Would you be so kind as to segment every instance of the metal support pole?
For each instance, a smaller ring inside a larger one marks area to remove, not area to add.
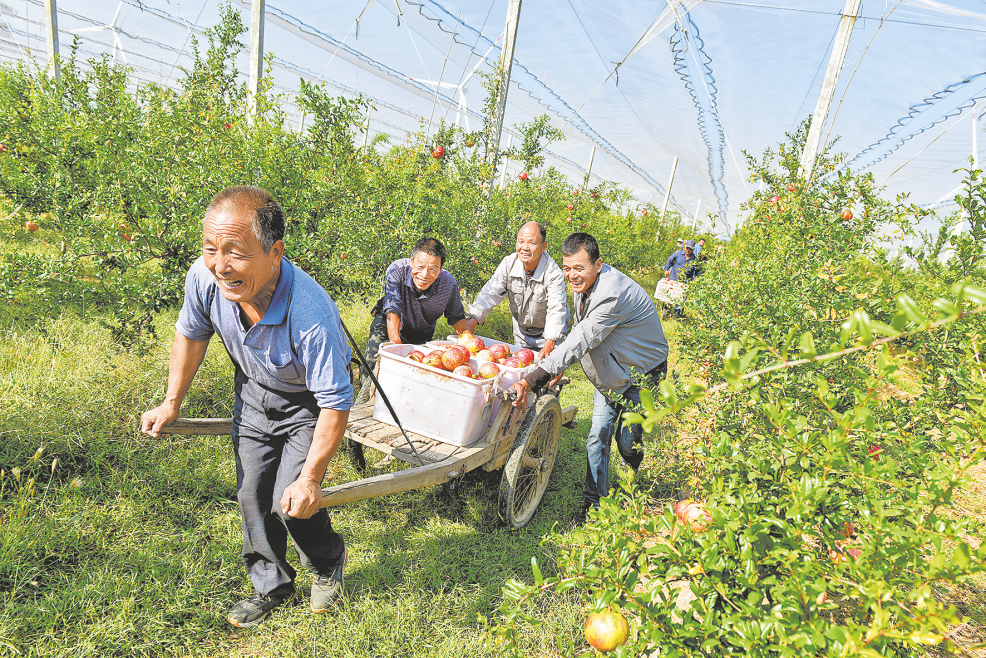
[[[699,216],[700,206],[701,208],[702,199],[700,198],[697,203],[692,226],[692,232],[694,233],[698,220]]]
[[[361,147],[367,146],[370,129],[370,117],[372,110],[368,109],[367,111],[366,126],[363,135],[362,140]]]
[[[801,176],[806,179],[810,179],[820,142],[822,133],[834,95],[849,43],[853,27],[859,11],[861,0],[847,0],[833,48],[814,114],[813,114],[801,161]]]
[[[60,78],[60,68],[58,64],[59,54],[59,46],[57,16],[57,0],[47,0],[44,4],[44,23],[45,35],[47,43],[47,64],[48,68],[52,73],[56,81]]]
[[[591,149],[586,171],[584,178],[583,187],[583,191],[587,188],[591,173],[596,147],[594,144]]]
[[[493,115],[487,128],[487,147],[486,160],[495,167],[499,158],[499,147],[507,96],[509,85],[522,0],[509,0],[507,16],[501,58],[499,64],[498,76],[499,80],[497,87]]]
[[[251,115],[256,114],[258,102],[260,82],[263,76],[264,56],[264,34],[265,12],[265,0],[252,0],[251,7],[251,43],[249,77],[249,101],[248,110]]]
[[[666,213],[670,197],[678,159],[678,156],[674,157],[672,167],[667,186],[666,193],[662,206],[661,212],[662,216]]]
[[[501,169],[501,173],[499,182],[499,186],[503,188],[505,181],[507,165],[507,162],[505,161]],[[508,133],[507,138],[507,144],[506,149],[509,150],[512,144],[512,134]]]
[[[973,169],[978,169],[978,141],[977,137],[978,125],[978,103],[973,105],[972,112],[972,145]]]

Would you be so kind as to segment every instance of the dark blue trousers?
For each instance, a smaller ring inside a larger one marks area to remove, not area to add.
[[[270,390],[249,379],[237,368],[235,383],[235,401],[233,417],[233,439],[237,476],[237,497],[242,521],[243,543],[242,558],[255,590],[264,595],[287,595],[293,592],[296,572],[286,560],[287,538],[290,534],[302,566],[319,575],[330,575],[344,555],[343,538],[333,530],[328,513],[324,508],[308,519],[295,519],[282,512],[280,502],[284,490],[299,477],[307,457],[320,410],[312,393],[288,393]]]

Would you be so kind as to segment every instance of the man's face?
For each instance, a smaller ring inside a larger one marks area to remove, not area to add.
[[[685,247],[684,250],[685,255],[689,258],[692,257],[693,251],[694,250],[690,247]]]
[[[273,282],[276,286],[281,256],[284,248],[283,241],[278,240],[266,254],[253,229],[253,212],[244,210],[231,203],[212,210],[207,216],[203,224],[203,252],[205,265],[217,280],[223,295],[227,300],[241,304],[259,302],[258,295]]]
[[[418,291],[423,291],[429,288],[439,276],[442,271],[442,266],[440,257],[428,254],[422,251],[418,251],[411,259],[411,273],[414,284]]]
[[[602,268],[603,262],[601,258],[593,263],[585,249],[580,249],[576,254],[569,256],[563,255],[563,272],[574,293],[585,293],[592,287]]]
[[[544,250],[545,245],[541,238],[540,231],[536,226],[525,225],[518,233],[516,244],[516,251],[520,260],[524,265],[526,269],[533,269],[539,263]]]
[[[706,242],[705,239],[701,239],[698,243],[698,245],[704,247]]]

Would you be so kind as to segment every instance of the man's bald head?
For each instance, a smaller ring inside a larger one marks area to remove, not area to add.
[[[524,223],[518,232],[516,246],[516,251],[527,272],[533,272],[540,261],[545,249],[546,230],[543,225],[535,221]]]
[[[539,222],[532,220],[521,226],[519,233],[524,230],[535,231],[539,234],[542,243],[546,242],[546,227]]]

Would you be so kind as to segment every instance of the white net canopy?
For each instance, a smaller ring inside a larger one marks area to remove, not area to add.
[[[814,112],[846,5],[845,0],[769,0],[762,2],[719,0],[623,0],[614,4],[575,0],[527,1],[521,8],[503,142],[517,137],[512,127],[546,113],[567,139],[547,146],[547,163],[580,182],[592,156],[591,184],[610,179],[630,189],[639,201],[662,205],[674,167],[670,206],[708,229],[713,218],[718,234],[726,234],[743,220],[740,204],[753,193],[743,151],[755,156],[782,141]],[[864,0],[859,9],[822,137],[823,145],[839,137],[833,150],[846,154],[852,172],[871,172],[890,198],[907,191],[911,202],[947,213],[971,157],[979,159],[986,80],[986,4],[981,0]],[[500,56],[508,0],[336,0],[324,3],[285,1],[266,3],[265,52],[273,58],[274,91],[294,94],[301,78],[323,82],[340,95],[364,94],[375,106],[369,118],[369,136],[386,132],[395,142],[420,129],[436,130],[439,120],[480,130],[485,91],[479,74],[492,71]],[[214,0],[139,0],[108,1],[58,0],[57,13],[61,53],[78,37],[83,58],[105,53],[134,67],[136,79],[172,84],[191,61],[191,38],[219,20],[220,5]],[[0,58],[44,60],[44,3],[39,0],[1,0],[0,5]],[[235,0],[232,6],[250,24],[250,2]],[[505,175],[517,175],[522,164],[506,163]],[[237,63],[246,77],[248,53]]]

